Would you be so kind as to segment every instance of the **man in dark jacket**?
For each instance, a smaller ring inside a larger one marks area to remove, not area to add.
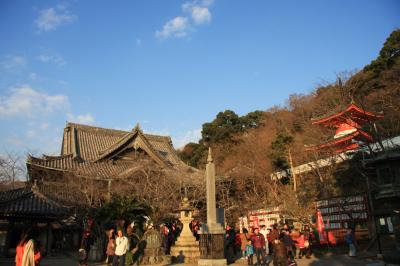
[[[231,226],[227,225],[226,227],[226,231],[225,250],[225,256],[227,260],[228,264],[233,263],[235,260],[235,251],[234,253],[235,247],[235,232],[233,228]]]
[[[257,264],[255,265],[262,265],[266,264],[265,257],[265,240],[264,236],[260,233],[258,228],[255,228],[254,230],[254,234],[251,238],[252,243],[254,248],[254,253],[256,254],[257,260]]]
[[[292,238],[291,237],[289,233],[289,231],[282,230],[282,238],[281,240],[284,244],[286,248],[288,256],[289,257],[292,259],[294,259],[294,254],[295,254],[293,250],[294,243]]]
[[[287,264],[287,252],[286,247],[282,240],[284,236],[284,234],[281,234],[279,239],[274,240],[273,245],[274,250],[273,257],[273,265],[276,266],[286,266]]]
[[[273,246],[274,246],[273,244],[275,240],[279,239],[279,233],[278,226],[279,225],[275,224],[274,223],[273,228],[269,235],[270,235],[270,239],[269,239],[271,243],[269,244],[271,244],[269,248],[270,254],[273,253]]]

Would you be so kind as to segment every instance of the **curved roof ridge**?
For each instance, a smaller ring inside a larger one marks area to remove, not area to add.
[[[110,128],[106,128],[102,127],[88,125],[75,123],[71,122],[67,122],[66,128],[67,127],[71,127],[83,130],[92,131],[98,131],[96,132],[102,131],[102,133],[114,134],[116,133],[120,134],[124,134],[129,133],[129,131],[119,130]]]
[[[64,205],[50,198],[37,188],[33,186],[26,186],[25,188],[7,191],[5,192],[0,192],[0,211],[2,216],[15,217],[45,217],[43,216],[52,217],[56,216],[60,217],[69,215],[70,207]]]
[[[129,140],[130,137],[134,136],[136,132],[126,132],[128,133],[123,136],[116,142],[112,144],[108,147],[102,150],[98,151],[98,152],[100,155],[112,149],[116,149],[117,148],[123,143],[127,140]]]
[[[342,116],[346,114],[346,113],[350,113],[351,111],[355,111],[359,113],[369,117],[372,119],[376,119],[383,118],[383,115],[379,113],[375,113],[367,111],[362,108],[359,107],[353,103],[351,104],[341,111],[337,112],[333,112],[333,111],[329,114],[322,116],[318,118],[312,118],[311,120],[313,121],[312,124],[321,124],[329,121]]]
[[[54,160],[66,158],[75,156],[72,154],[74,153],[69,153],[71,154],[59,155],[48,155],[44,154],[43,153],[42,158],[33,157],[37,159],[48,160]]]
[[[154,148],[149,142],[144,134],[140,131],[138,131],[138,135],[143,137],[141,138],[144,143],[151,152],[165,164],[167,164],[168,161],[164,157],[160,155],[158,151],[154,149]]]
[[[159,135],[144,133],[143,131],[143,133],[146,137],[158,139],[161,139],[170,141],[171,139],[171,137],[169,136],[163,135]]]
[[[126,134],[119,140],[110,146],[105,149],[101,151],[99,151],[99,156],[92,161],[96,162],[104,158],[108,155],[115,151],[121,147],[127,142],[131,140],[131,138],[135,136],[137,132],[127,132],[127,134]]]
[[[25,186],[23,187],[0,192],[0,204],[4,204],[19,198],[29,196],[32,192],[29,186]]]

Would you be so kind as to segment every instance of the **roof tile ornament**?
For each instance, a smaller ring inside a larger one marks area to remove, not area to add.
[[[134,128],[133,128],[132,132],[139,131],[141,131],[141,128],[139,123],[138,122]]]

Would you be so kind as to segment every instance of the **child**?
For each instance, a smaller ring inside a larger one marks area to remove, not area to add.
[[[248,240],[248,242],[246,246],[246,254],[248,262],[248,265],[253,265],[253,257],[254,251],[253,246],[251,240]]]
[[[304,233],[302,232],[300,232],[300,234],[296,241],[297,244],[296,244],[299,250],[298,258],[300,259],[304,256],[306,255],[305,248],[305,240]]]
[[[356,256],[356,249],[355,244],[354,233],[352,229],[348,230],[345,236],[345,240],[349,246],[349,256],[352,257]]]

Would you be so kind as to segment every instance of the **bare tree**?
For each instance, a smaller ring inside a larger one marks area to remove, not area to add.
[[[26,168],[24,164],[23,159],[19,155],[6,151],[4,155],[0,155],[0,183],[5,186],[5,188],[9,187],[12,189],[16,188],[16,183],[23,180],[26,176]]]

